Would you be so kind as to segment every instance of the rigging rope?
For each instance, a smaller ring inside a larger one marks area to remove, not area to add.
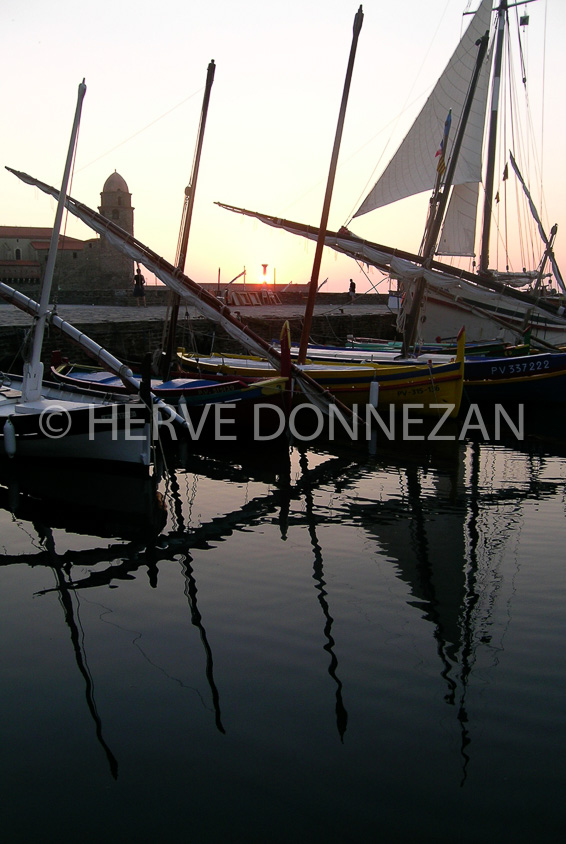
[[[78,171],[81,172],[127,143],[134,138],[141,134],[197,95],[205,88],[202,85],[198,90],[193,93],[150,122],[116,145],[94,159],[87,164],[82,166]]]

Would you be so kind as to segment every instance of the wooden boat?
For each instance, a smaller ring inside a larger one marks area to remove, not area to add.
[[[274,373],[292,377],[293,383],[300,386],[301,393],[319,410],[330,415],[332,405],[347,417],[354,419],[351,410],[330,393],[306,372],[290,361],[284,361],[277,350],[239,321],[222,302],[202,288],[185,274],[180,263],[174,266],[136,239],[126,233],[122,229],[83,204],[68,196],[64,200],[68,210],[97,232],[105,237],[108,242],[153,273],[175,293],[193,305],[199,313],[219,323],[233,339],[238,340],[251,355],[264,356],[274,369]],[[453,382],[451,396],[460,402],[462,378],[461,366],[456,365],[443,375],[443,380]],[[61,193],[54,188],[20,171],[10,170],[21,180],[59,199]],[[356,16],[354,26],[354,37],[351,50],[347,78],[351,77],[355,46],[363,18],[361,6]],[[368,396],[369,388],[361,393],[363,397]],[[420,392],[427,392],[428,388],[420,386]],[[438,388],[430,386],[430,392],[435,393]]]
[[[214,379],[183,376],[164,382],[159,379],[152,379],[149,385],[152,395],[181,415],[193,441],[213,437],[232,436],[228,432],[228,425],[235,436],[245,437],[258,435],[262,437],[283,433],[284,427],[279,420],[284,419],[287,406],[288,378],[279,376],[256,379],[251,382],[240,379]],[[81,387],[92,394],[105,395],[115,397],[126,394],[127,390],[119,377],[99,368],[64,363],[51,368],[54,380],[74,388]],[[141,385],[141,378],[133,376]],[[266,408],[274,408],[271,413]],[[164,433],[166,425],[162,423]]]
[[[566,353],[543,353],[514,358],[500,358],[470,359],[465,362],[464,393],[466,400],[475,403],[518,403],[531,407],[542,405],[566,405]]]
[[[416,348],[409,356],[404,356],[400,345],[393,343],[389,346],[384,344],[383,348],[357,348],[309,344],[309,356],[310,362],[345,364],[409,365],[435,363],[447,363],[453,360],[457,353],[457,346],[444,348],[431,345]],[[499,353],[489,351],[489,346],[481,353],[474,349],[470,355],[467,343],[464,352],[465,360],[481,360],[485,359],[523,356],[529,354],[530,348],[528,344],[513,346],[504,345]],[[291,348],[291,354],[294,359],[298,353],[298,347],[295,343]]]
[[[566,352],[547,352],[528,355],[528,346],[520,347],[509,347],[509,354],[502,355],[478,354],[464,357],[464,395],[467,401],[475,403],[519,402],[529,407],[541,403],[562,405],[566,403]],[[449,362],[455,358],[447,353],[424,353],[408,358],[402,358],[394,352],[340,348],[326,349],[311,347],[314,361],[343,365],[375,363],[381,365],[413,366],[417,362],[429,361],[436,365]]]
[[[0,383],[0,449],[8,456],[100,461],[109,461],[147,468],[151,463],[151,437],[150,428],[151,416],[146,406],[138,400],[126,399],[121,401],[107,396],[94,396],[90,391],[70,390],[43,380],[40,398],[36,400],[23,399],[25,386],[23,376],[5,374]]]
[[[373,384],[378,386],[378,408],[393,406],[399,411],[406,404],[421,404],[423,415],[438,415],[438,405],[452,405],[451,415],[456,416],[459,410],[463,385],[464,339],[462,335],[458,354],[455,359],[439,364],[381,364],[329,363],[310,361],[298,366],[299,371],[306,374],[322,388],[347,407],[370,403],[370,391]],[[210,377],[239,378],[250,380],[261,378],[274,371],[271,364],[260,356],[215,355],[204,357],[186,354],[180,351],[178,358],[180,364],[185,371]],[[299,386],[295,401],[304,400]]]
[[[41,357],[45,328],[49,313],[49,301],[66,194],[75,148],[83,101],[87,86],[83,82],[79,87],[74,120],[52,235],[42,286],[40,303],[32,303],[36,319],[31,333],[32,343],[30,358],[24,363],[23,376],[11,375],[2,376],[0,390],[0,449],[9,456],[63,459],[82,459],[111,461],[145,468],[151,464],[151,417],[145,404],[128,400],[118,402],[83,391],[63,389],[44,382]],[[4,284],[0,284],[0,295],[18,304],[18,293]]]
[[[346,227],[325,234],[325,245],[364,264],[376,267],[398,283],[403,299],[397,326],[410,346],[417,342],[435,342],[437,337],[453,337],[464,324],[469,342],[497,337],[512,343],[519,342],[526,328],[531,326],[533,340],[541,351],[566,344],[566,287],[554,256],[555,226],[547,234],[515,158],[509,153],[502,180],[515,173],[531,219],[523,222],[523,233],[533,227],[542,244],[528,248],[541,255],[537,268],[518,273],[500,272],[489,267],[491,222],[498,198],[495,172],[498,151],[497,126],[499,113],[517,114],[518,108],[502,108],[499,99],[502,90],[501,59],[504,51],[509,2],[501,0],[493,10],[493,0],[482,0],[453,55],[406,137],[374,186],[355,213],[354,218],[426,191],[432,191],[425,234],[419,254],[392,248],[360,237]],[[319,228],[229,205],[217,203],[228,210],[258,219],[266,224],[318,242]],[[435,255],[470,258],[478,254],[479,262],[473,272],[437,259]],[[486,186],[479,250],[474,243],[480,184]],[[522,132],[507,132],[508,137],[522,137]],[[489,49],[485,33],[491,31],[492,42]],[[482,160],[483,149],[487,151],[485,166]]]
[[[466,342],[465,357],[484,356],[497,357],[522,355],[530,353],[530,342],[525,342],[513,345],[500,340],[493,339],[482,342]],[[348,337],[346,346],[341,348],[363,352],[391,353],[401,356],[403,347],[402,340],[384,340],[356,337]],[[456,340],[420,344],[413,350],[413,354],[418,356],[429,354],[456,354],[457,349]],[[317,351],[332,348],[327,346],[324,347],[309,343],[309,349]]]
[[[263,356],[272,364],[273,372],[268,373],[270,377],[281,372],[282,360],[280,353],[268,342],[264,340],[237,319],[224,304],[194,281],[138,240],[128,235],[111,221],[67,195],[65,204],[69,210],[91,228],[103,235],[118,249],[142,264],[182,298],[191,303],[202,315],[219,323],[233,339],[237,340],[254,355]],[[328,413],[331,406],[340,403],[306,372],[290,362],[288,372],[300,386],[302,392],[322,413]],[[49,195],[59,198],[59,190],[19,171],[11,171],[19,178],[26,183],[37,187]],[[52,322],[62,328],[64,321],[53,315]],[[111,366],[123,378],[123,371]],[[351,417],[348,407],[343,407],[344,411]],[[137,389],[137,385],[132,381],[132,389]],[[73,337],[79,344],[81,337]]]
[[[381,368],[378,373],[376,367],[351,367],[348,373],[345,369],[299,366],[290,362],[284,374],[292,378],[295,390],[300,390],[301,397],[314,403],[316,407],[327,413],[332,403],[347,412],[354,404],[369,402],[371,385],[378,385],[380,393],[379,404],[400,407],[408,403],[421,405],[424,413],[440,414],[437,405],[449,406],[453,416],[458,412],[462,394],[464,338],[462,334],[457,360],[447,365]],[[256,378],[280,374],[284,363],[278,351],[235,318],[227,307],[185,275],[179,267],[174,267],[137,240],[129,236],[110,221],[68,196],[65,203],[69,210],[123,252],[146,267],[173,290],[188,301],[202,314],[220,323],[231,337],[241,342],[251,355],[264,358],[266,362],[260,368],[259,374],[248,371],[247,377]],[[55,197],[60,196],[57,190],[23,173],[14,171],[18,178]],[[358,30],[362,20],[357,15]]]
[[[287,378],[279,376],[258,380],[251,384],[241,379],[225,380],[216,380],[186,376],[172,378],[165,382],[155,378],[150,381],[151,392],[169,405],[177,407],[183,403],[188,407],[195,407],[207,404],[226,403],[259,400],[264,401],[271,400],[275,401],[283,395],[287,384]],[[66,363],[62,363],[51,367],[52,375],[55,381],[71,386],[111,395],[128,395],[128,389],[119,377],[112,373],[95,367]],[[142,380],[140,376],[134,376],[140,385]]]

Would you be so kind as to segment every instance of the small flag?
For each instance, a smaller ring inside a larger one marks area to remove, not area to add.
[[[441,175],[443,175],[446,169],[445,154],[451,123],[451,110],[449,110],[445,123],[443,137],[440,143],[440,147],[435,156],[439,158],[437,166],[437,172]]]
[[[446,169],[445,160],[444,154],[443,141],[441,141],[440,147],[437,152],[435,157],[440,157],[437,166],[437,172],[441,175],[443,175]]]

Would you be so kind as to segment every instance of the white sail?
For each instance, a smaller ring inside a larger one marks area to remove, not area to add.
[[[477,57],[476,43],[490,28],[493,0],[483,0],[456,50],[424,106],[395,155],[354,216],[358,217],[375,209],[434,188],[436,176],[435,157],[442,134],[447,114],[451,108],[453,133],[457,131]],[[481,181],[481,156],[484,132],[490,65],[490,51],[488,51],[478,83],[453,182],[456,185]]]
[[[477,208],[479,196],[479,182],[469,184],[463,184],[455,186],[451,195],[436,254],[448,256],[475,256],[475,233],[477,217]]]

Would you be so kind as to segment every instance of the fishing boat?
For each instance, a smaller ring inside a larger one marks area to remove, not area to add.
[[[258,399],[265,401],[270,398],[280,397],[285,391],[287,379],[280,376],[258,380],[252,384],[241,379],[227,380],[222,381],[204,378],[186,377],[175,377],[165,381],[153,377],[149,382],[150,391],[167,404],[174,407],[185,405],[189,407],[197,407],[209,404],[237,402]],[[74,387],[112,395],[128,395],[128,389],[119,376],[98,367],[62,362],[51,366],[51,371],[54,381]],[[133,375],[141,389],[142,377]]]
[[[438,415],[440,405],[452,406],[451,416],[457,416],[462,394],[464,358],[464,340],[462,335],[458,354],[442,363],[434,364],[429,362],[377,363],[330,362],[309,360],[302,364],[295,364],[295,368],[318,384],[324,391],[340,401],[345,406],[350,408],[374,403],[372,388],[377,396],[378,408],[392,407],[400,411],[404,405],[417,404],[421,407],[423,415]],[[179,349],[178,359],[183,370],[208,377],[237,378],[253,381],[275,372],[271,363],[262,356],[222,355],[201,356],[188,354]],[[306,400],[299,381],[293,394],[295,403]]]
[[[299,384],[304,395],[323,413],[330,414],[330,409],[333,405],[351,418],[353,414],[306,373],[290,362],[283,361],[280,353],[236,318],[228,307],[186,275],[180,265],[174,266],[109,220],[68,195],[22,172],[6,168],[27,184],[33,185],[54,198],[88,226],[106,238],[109,243],[138,263],[142,264],[181,298],[191,303],[201,315],[211,319],[223,326],[229,336],[241,343],[251,354],[264,356],[282,377],[292,377]],[[356,19],[361,27],[361,6]],[[125,373],[118,369],[118,374],[123,378]]]
[[[356,212],[354,218],[425,191],[432,191],[426,228],[419,253],[400,250],[359,237],[351,231],[350,221],[337,231],[326,231],[325,245],[362,263],[379,268],[400,286],[401,302],[397,325],[408,348],[418,342],[435,342],[440,338],[453,338],[464,324],[469,342],[497,338],[513,343],[520,342],[525,329],[531,327],[533,344],[540,350],[566,343],[566,288],[554,255],[555,225],[548,235],[515,155],[511,151],[501,163],[500,191],[504,192],[504,181],[514,172],[540,239],[538,266],[518,273],[500,272],[489,268],[492,220],[499,193],[495,174],[500,155],[497,131],[502,83],[502,68],[509,7],[519,5],[501,0],[494,11],[493,0],[482,0],[449,63],[398,150]],[[225,209],[252,217],[269,225],[312,240],[318,240],[319,228],[218,202]],[[473,259],[476,253],[476,221],[482,180],[484,185],[483,220],[480,239],[478,263],[470,271],[439,260],[435,256]],[[487,152],[485,167],[481,157],[484,148]]]
[[[473,358],[466,361],[464,369],[464,394],[467,401],[478,404],[512,403],[522,404],[527,408],[535,408],[548,405],[566,405],[566,353],[547,352],[519,357],[489,358]]]
[[[444,355],[440,362],[430,366],[430,357],[412,361],[406,360],[398,364],[392,360],[390,364],[339,359],[309,361],[299,369],[349,408],[369,403],[372,384],[378,391],[380,407],[394,405],[397,409],[404,403],[424,401],[426,414],[431,413],[430,404],[459,404],[460,386],[460,368],[455,356]],[[288,379],[279,375],[266,358],[242,355],[214,355],[203,357],[185,353],[181,348],[176,355],[183,375],[164,382],[156,378],[150,381],[151,392],[169,405],[179,408],[193,416],[206,405],[236,403],[240,416],[249,417],[250,405],[267,403],[283,407],[289,391]],[[99,368],[64,362],[51,366],[53,381],[73,387],[92,390],[99,393],[127,395],[127,389],[119,377]],[[294,393],[295,404],[306,399],[299,387]]]
[[[279,416],[284,415],[287,407],[288,379],[279,375],[255,379],[251,382],[241,379],[211,379],[185,375],[164,381],[154,377],[147,382],[153,397],[178,412],[189,429],[192,440],[215,436],[219,433],[220,420],[235,426],[238,435],[257,433],[262,436],[272,435],[278,428]],[[126,396],[129,392],[120,377],[104,369],[63,362],[52,366],[51,373],[56,382],[93,393],[97,395]],[[143,390],[142,377],[134,375],[135,379]],[[276,408],[275,413],[267,413],[266,407]]]
[[[292,377],[300,387],[305,397],[324,414],[329,414],[331,405],[351,417],[350,409],[343,405],[322,386],[292,362],[282,371],[286,366],[279,351],[236,318],[228,307],[178,268],[168,262],[144,244],[92,209],[67,195],[65,202],[67,209],[95,231],[102,235],[119,250],[144,266],[171,289],[192,305],[199,313],[221,325],[232,339],[236,340],[253,355],[264,358],[271,363],[274,371],[269,373],[270,378],[276,373],[284,377]],[[24,182],[34,186],[57,199],[61,196],[59,190],[23,172],[7,168]],[[101,352],[93,356],[124,378],[131,379],[133,374],[124,367],[120,370],[108,355]],[[79,333],[74,334],[62,319],[53,314],[51,318],[54,325],[67,332],[76,343],[81,344]],[[24,301],[31,301],[12,291],[11,300],[18,301],[25,310]],[[136,389],[137,385],[132,384],[132,389]]]
[[[458,411],[462,393],[464,336],[462,332],[456,361],[438,366],[427,365],[383,368],[378,372],[376,367],[310,367],[303,362],[284,361],[278,350],[255,334],[232,314],[229,308],[187,276],[180,265],[173,266],[113,223],[72,198],[68,196],[65,203],[69,210],[123,252],[146,267],[177,294],[194,305],[201,314],[221,324],[232,338],[238,340],[252,357],[249,370],[243,372],[243,377],[254,379],[280,375],[292,379],[303,400],[308,400],[324,413],[329,413],[331,404],[351,417],[350,410],[357,404],[375,404],[375,387],[379,386],[379,404],[400,407],[409,403],[421,405],[423,414],[433,413],[439,416],[439,408],[446,405],[454,416]],[[319,234],[319,242],[311,279],[306,315],[312,315],[312,301],[318,286],[319,260],[325,232],[335,164],[356,45],[363,18],[361,6],[354,21],[354,32],[339,124]],[[59,197],[57,190],[23,173],[11,170],[17,177],[53,196]],[[229,373],[231,378],[241,377],[242,372]],[[198,361],[202,371],[202,359]]]
[[[466,342],[465,357],[480,356],[503,356],[528,354],[530,350],[530,342],[525,342],[513,345],[500,340],[493,339],[482,342]],[[392,353],[400,356],[402,352],[402,342],[398,340],[382,340],[375,338],[368,338],[348,336],[345,347],[337,347],[362,352]],[[413,350],[413,355],[436,354],[455,354],[457,349],[456,340],[419,344]],[[312,350],[327,350],[334,347],[316,345],[311,343],[308,347]]]
[[[151,463],[151,417],[146,406],[137,400],[126,399],[121,401],[104,396],[97,398],[88,390],[70,389],[43,380],[39,399],[26,399],[24,377],[13,374],[5,374],[0,377],[0,451],[9,456],[118,462],[148,468]]]
[[[128,399],[118,402],[105,396],[94,397],[92,393],[55,386],[44,381],[41,357],[45,328],[50,315],[49,302],[65,199],[74,156],[82,106],[86,88],[84,81],[79,87],[74,120],[45,271],[42,286],[40,303],[33,303],[35,320],[31,332],[31,352],[24,364],[23,375],[3,374],[0,380],[0,450],[8,456],[117,462],[147,468],[151,463],[151,416],[145,403]],[[18,297],[18,293],[2,283],[0,293],[5,298]]]
[[[546,352],[529,354],[529,345],[507,347],[505,354],[496,354],[490,343],[484,347],[478,344],[478,351],[470,355],[466,344],[464,362],[464,397],[466,402],[479,403],[519,403],[531,407],[539,404],[552,405],[566,405],[566,352]],[[411,357],[401,357],[399,345],[388,351],[386,345],[376,349],[333,347],[334,348],[311,346],[312,363],[332,365],[377,365],[381,367],[389,365],[413,367],[417,364],[445,364],[454,360],[454,356],[438,347],[431,345],[428,351],[417,350]],[[294,346],[290,351],[298,353],[298,347]]]

